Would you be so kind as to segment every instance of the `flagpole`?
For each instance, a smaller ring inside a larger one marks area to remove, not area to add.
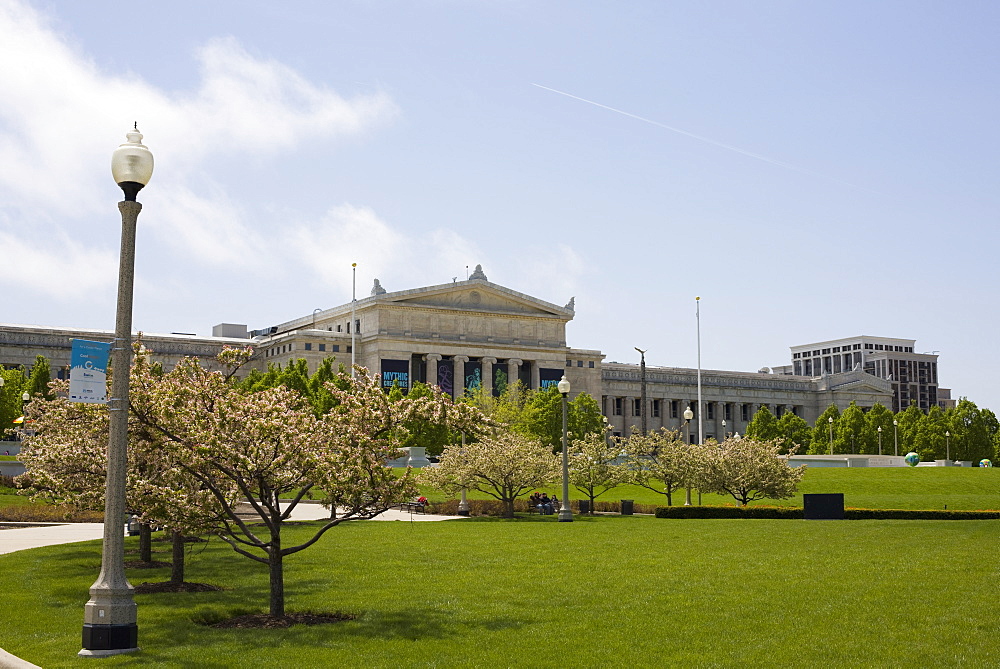
[[[700,327],[700,297],[696,297],[697,346],[697,363],[698,367],[697,374],[697,396],[698,410],[697,414],[698,420],[698,444],[704,444],[703,419],[702,392],[701,364]]]
[[[356,332],[357,328],[356,311],[356,271],[357,263],[352,263],[352,297],[351,324],[350,328],[351,336],[351,377],[355,378],[356,350]]]

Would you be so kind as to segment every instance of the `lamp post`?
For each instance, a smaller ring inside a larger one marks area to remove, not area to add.
[[[833,450],[833,420],[832,416],[828,417],[829,431],[830,454],[833,455],[834,451]]]
[[[721,423],[722,429],[722,440],[723,442],[726,438],[726,426],[727,424],[725,419],[722,419]]]
[[[894,440],[895,456],[898,456],[898,420],[894,419],[893,421],[894,429]]]
[[[137,193],[149,182],[153,169],[153,155],[141,142],[143,136],[136,128],[126,133],[127,140],[112,155],[112,172],[115,182],[122,188],[125,199],[118,204],[122,217],[122,229],[115,337],[112,352],[112,367],[115,371],[109,401],[109,430],[102,565],[97,581],[90,588],[91,599],[85,605],[82,651],[78,654],[88,656],[106,656],[138,650],[136,607],[133,597],[133,588],[125,576],[124,561],[124,538],[125,490],[127,459],[129,376],[132,357],[131,341],[135,244],[137,218],[142,206],[136,199]]]
[[[569,503],[568,484],[568,425],[568,396],[571,386],[564,374],[557,385],[558,392],[562,395],[562,505],[558,515],[558,522],[573,522],[573,515]]]
[[[689,448],[691,442],[690,435],[690,422],[693,418],[694,414],[689,405],[683,413],[683,415],[685,422],[685,430],[687,444]],[[684,506],[691,506],[691,488],[689,484],[686,488],[685,501]]]
[[[946,431],[945,435],[946,437],[946,460],[950,460],[950,431]]]
[[[30,401],[31,397],[29,392],[25,391],[22,395],[22,416],[21,420],[22,440],[26,433],[27,424],[26,409],[26,404]]]
[[[647,399],[646,368],[644,356],[645,350],[634,347],[636,351],[641,354],[640,371],[640,399],[641,433],[644,437],[647,433]]]
[[[463,516],[470,516],[470,509],[467,497],[466,489],[464,486],[461,491],[461,498],[458,507],[458,515]],[[463,455],[464,455],[465,439],[465,433],[464,430],[461,434],[461,443]]]
[[[351,336],[351,374],[352,380],[355,376],[356,354],[356,332],[357,328],[356,311],[356,271],[357,263],[352,263],[352,296],[351,323],[349,329]]]
[[[878,452],[881,457],[882,454],[882,428],[880,425],[877,429],[878,437]]]

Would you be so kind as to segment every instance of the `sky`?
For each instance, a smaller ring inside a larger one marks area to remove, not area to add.
[[[941,386],[1000,411],[1000,354],[988,344],[999,324],[996,305],[1000,154],[1000,4],[993,2],[851,1],[480,1],[198,2],[142,3],[0,0],[0,322],[113,330],[120,232],[119,191],[110,176],[110,156],[135,122],[156,160],[152,180],[140,194],[134,317],[136,331],[207,333],[223,321],[262,328],[351,301],[351,263],[357,262],[358,297],[366,297],[375,278],[390,292],[447,282],[481,263],[490,281],[562,306],[575,296],[576,316],[566,329],[569,346],[604,351],[607,361],[638,362],[634,347],[644,348],[650,365],[695,367],[699,358],[695,297],[700,297],[701,367],[745,371],[790,363],[789,346],[864,334],[915,339],[917,352],[938,351]]]

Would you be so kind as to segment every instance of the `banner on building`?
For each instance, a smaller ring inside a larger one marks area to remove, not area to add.
[[[560,369],[544,368],[539,368],[539,381],[541,390],[557,384],[561,379],[564,373],[564,371]]]
[[[111,343],[72,339],[69,399],[74,402],[102,404],[107,403],[107,370],[111,347]]]
[[[395,383],[405,393],[409,390],[409,374],[410,360],[403,360],[381,359],[381,382],[383,389],[390,390]]]

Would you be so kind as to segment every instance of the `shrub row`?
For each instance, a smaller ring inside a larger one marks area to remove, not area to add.
[[[803,508],[797,508],[764,506],[748,507],[714,506],[672,506],[656,508],[655,513],[656,518],[694,518],[709,519],[713,518],[734,519],[804,519]],[[881,520],[885,519],[908,520],[989,520],[1000,519],[1000,511],[927,510],[873,509],[862,509],[846,508],[845,513],[845,520]]]
[[[99,523],[104,521],[103,512],[78,509],[70,506],[55,506],[36,504],[19,505],[0,508],[0,521],[17,522],[82,522]]]

